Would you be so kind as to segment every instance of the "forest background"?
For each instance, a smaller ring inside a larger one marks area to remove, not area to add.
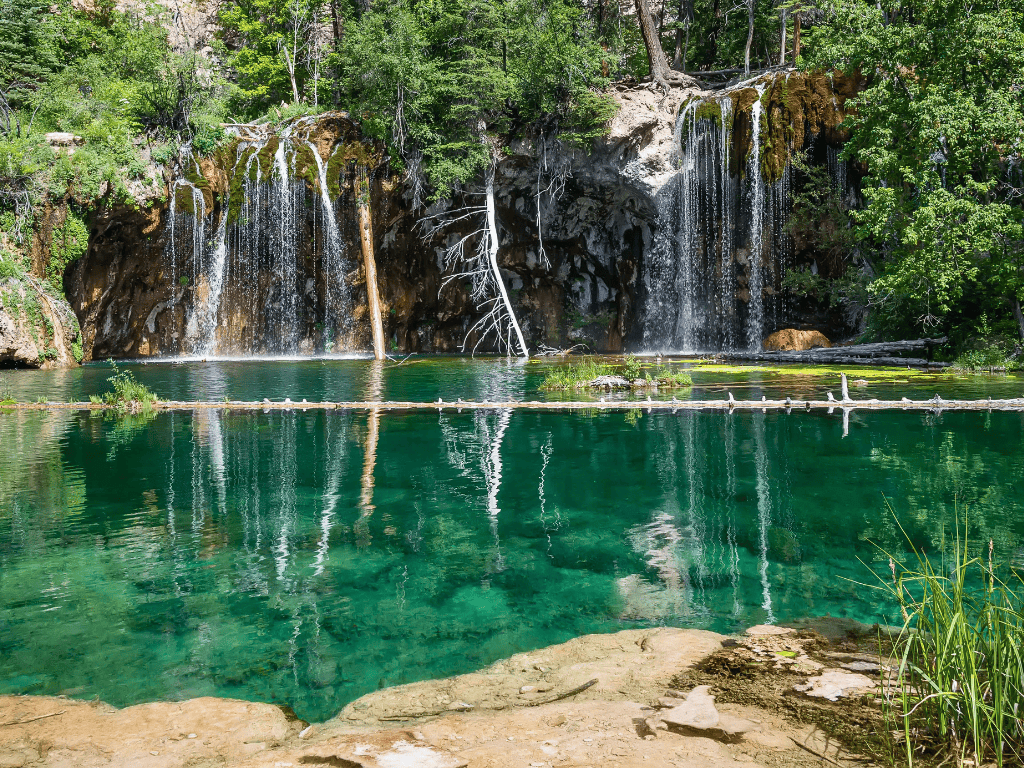
[[[830,248],[849,265],[844,278],[828,281],[805,272],[786,276],[787,289],[870,307],[867,339],[947,334],[952,342],[944,354],[980,362],[1020,359],[1024,322],[1024,0],[883,0],[630,0],[223,0],[212,13],[213,29],[189,30],[175,4],[21,0],[0,0],[0,281],[28,270],[26,242],[46,201],[61,200],[72,212],[55,236],[49,283],[60,294],[63,269],[86,251],[89,213],[104,199],[130,199],[131,184],[160,183],[146,165],[174,163],[183,144],[206,154],[226,140],[222,123],[281,120],[340,108],[359,118],[365,132],[388,143],[394,167],[419,181],[433,199],[446,198],[484,172],[496,148],[529,131],[556,132],[564,143],[585,147],[603,135],[615,108],[605,89],[615,80],[675,77],[683,71],[707,86],[773,68],[834,70],[863,77],[867,86],[851,104],[844,158],[855,162],[861,186],[855,205],[840,199],[820,172],[797,162],[794,226],[812,227],[829,217]],[[56,152],[43,136],[63,131],[81,138],[75,153]]]

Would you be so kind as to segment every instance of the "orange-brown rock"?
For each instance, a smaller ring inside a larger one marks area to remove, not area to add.
[[[763,350],[768,351],[803,351],[821,347],[829,348],[833,345],[826,336],[819,331],[813,330],[782,329],[770,335],[763,343]]]

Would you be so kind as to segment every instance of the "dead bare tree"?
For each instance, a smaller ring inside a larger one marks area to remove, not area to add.
[[[499,246],[494,199],[494,178],[497,166],[497,159],[493,158],[485,176],[485,203],[481,206],[471,206],[425,217],[423,221],[428,222],[427,237],[435,235],[460,222],[482,219],[481,226],[455,240],[445,250],[445,266],[449,273],[442,282],[442,289],[452,282],[470,281],[470,298],[483,314],[468,330],[463,340],[463,350],[473,333],[479,333],[472,351],[476,351],[486,338],[495,333],[499,348],[504,348],[509,355],[528,357],[529,352],[497,263]],[[471,252],[467,252],[467,245],[475,241],[477,246]]]

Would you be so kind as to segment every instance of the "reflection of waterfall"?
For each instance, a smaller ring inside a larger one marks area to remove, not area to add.
[[[765,418],[763,414],[754,414],[755,459],[759,546],[759,570],[762,587],[762,607],[766,614],[766,623],[774,623],[775,619],[772,607],[771,586],[768,573],[769,560],[768,555],[769,544],[768,539],[772,521],[772,507],[767,448],[765,437]]]
[[[658,230],[645,264],[644,282],[648,297],[643,341],[647,349],[692,352],[760,348],[763,337],[781,322],[780,282],[790,246],[786,223],[790,205],[788,164],[780,179],[769,184],[763,176],[762,149],[764,126],[761,98],[766,85],[746,85],[713,99],[690,101],[681,108],[675,129],[680,161],[679,173],[657,193]],[[737,113],[734,98],[750,105]]]
[[[337,143],[325,146],[313,139],[315,126],[306,118],[289,124],[278,133],[245,131],[237,137],[231,161],[211,172],[211,160],[200,163],[186,149],[182,156],[182,176],[173,183],[167,227],[167,256],[175,300],[182,304],[186,323],[178,342],[182,353],[203,355],[305,354],[342,351],[352,344],[352,296],[347,280],[357,265],[345,244],[354,238],[356,211],[339,205],[346,169]]]

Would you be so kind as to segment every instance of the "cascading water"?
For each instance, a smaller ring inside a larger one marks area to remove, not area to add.
[[[680,109],[675,133],[679,157],[679,172],[657,193],[658,231],[645,264],[644,283],[648,297],[643,343],[648,350],[693,353],[745,349],[760,350],[764,335],[779,326],[783,312],[780,299],[780,283],[790,249],[787,221],[790,206],[788,162],[780,178],[770,182],[764,177],[762,151],[764,125],[762,100],[766,84],[745,84],[714,98],[691,100]],[[736,102],[748,105],[742,110],[736,109]]]
[[[187,148],[182,154],[182,177],[174,181],[167,225],[167,256],[175,303],[180,305],[181,331],[177,338],[179,352],[193,356],[240,355],[301,355],[342,352],[352,345],[352,292],[347,281],[357,267],[353,247],[356,211],[340,205],[346,184],[342,141],[356,134],[353,125],[338,117],[326,138],[309,118],[295,121],[276,134],[262,128],[245,127],[237,133],[230,161],[220,160],[227,152],[200,163]],[[220,163],[211,174],[210,163]]]

